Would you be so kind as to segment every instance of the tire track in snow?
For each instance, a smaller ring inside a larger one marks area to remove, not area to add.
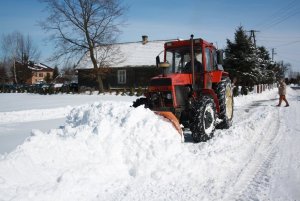
[[[267,110],[269,112],[267,117],[263,123],[263,126],[261,130],[258,129],[259,135],[257,136],[263,136],[255,142],[259,144],[254,145],[254,149],[255,149],[251,155],[248,155],[251,157],[244,167],[235,179],[233,187],[227,190],[227,195],[224,200],[268,200],[266,191],[268,190],[270,176],[268,174],[268,170],[271,165],[273,160],[275,157],[277,152],[276,145],[279,143],[281,136],[278,136],[280,126],[279,117],[279,110]],[[251,112],[250,116],[259,111],[255,109]],[[241,122],[247,121],[247,118]]]

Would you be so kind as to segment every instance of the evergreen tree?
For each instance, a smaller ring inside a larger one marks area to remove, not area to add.
[[[8,81],[8,77],[7,70],[5,67],[4,63],[0,61],[0,84],[3,88],[4,86],[4,84]],[[0,89],[1,91],[1,87]]]
[[[254,84],[258,83],[262,76],[259,66],[259,59],[257,55],[257,52],[252,42],[244,30],[242,26],[241,26],[236,30],[234,42],[232,42],[227,38],[227,47],[225,51],[226,55],[224,66],[225,70],[228,71],[232,79],[234,78],[237,80],[236,84],[242,86],[243,90],[243,94],[247,94],[247,91],[252,90]]]
[[[259,60],[259,65],[261,73],[261,78],[262,78],[260,83],[267,84],[269,84],[274,83],[275,79],[274,65],[271,60],[269,52],[268,52],[264,46],[261,46],[257,48],[257,52]]]
[[[59,71],[57,66],[54,67],[53,75],[53,79],[54,79],[59,75]]]

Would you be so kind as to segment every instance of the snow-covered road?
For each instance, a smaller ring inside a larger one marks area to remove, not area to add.
[[[189,140],[182,144],[176,130],[164,119],[155,115],[150,111],[140,107],[135,109],[129,107],[131,100],[123,97],[107,97],[97,103],[83,105],[75,108],[71,107],[51,112],[51,107],[42,107],[44,119],[53,120],[55,116],[59,118],[71,110],[64,127],[53,129],[48,132],[34,131],[31,137],[10,154],[0,155],[0,200],[136,200],[265,200],[300,201],[300,175],[300,90],[288,89],[288,99],[291,107],[274,107],[277,103],[277,90],[268,91],[261,94],[235,98],[235,110],[233,126],[227,130],[217,130],[214,138],[205,143],[194,144]],[[3,110],[0,115],[5,125],[15,122],[29,122],[37,117],[16,118],[16,112]],[[29,107],[24,110],[20,107],[19,113],[25,114],[29,111],[38,113],[38,109]],[[65,105],[56,105],[56,108],[62,107]]]
[[[252,149],[249,153],[249,157],[242,167],[240,171],[233,180],[232,186],[226,190],[224,200],[300,200],[300,174],[296,172],[300,167],[300,157],[295,154],[299,151],[300,133],[300,129],[299,93],[291,92],[290,98],[293,106],[286,108],[278,108],[273,106],[277,104],[277,99],[271,99],[255,101],[249,105],[241,106],[236,114],[240,120],[235,124],[244,128],[243,124],[252,122],[255,130],[252,143],[250,141]],[[259,121],[253,121],[256,115],[262,116]]]

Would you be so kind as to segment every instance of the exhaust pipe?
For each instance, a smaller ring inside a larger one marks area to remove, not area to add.
[[[194,46],[193,48],[194,44],[194,40],[193,39],[194,35],[192,33],[190,41],[191,42],[190,46],[191,45],[190,49],[191,59],[192,77],[192,85],[194,88],[195,82],[195,75],[194,60]]]

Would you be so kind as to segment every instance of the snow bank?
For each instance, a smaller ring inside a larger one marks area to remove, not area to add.
[[[0,162],[0,200],[114,200],[211,200],[222,199],[226,189],[234,184],[236,175],[243,169],[245,163],[249,162],[249,155],[253,154],[253,144],[260,140],[261,134],[266,121],[270,121],[271,114],[266,116],[266,112],[255,114],[249,119],[248,115],[240,116],[241,121],[234,125],[234,130],[216,131],[216,137],[205,143],[182,143],[179,134],[168,121],[149,110],[141,107],[137,108],[130,108],[130,103],[120,102],[103,102],[80,106],[71,111],[64,128],[51,130],[46,133],[34,131],[31,137],[22,145],[9,155],[3,156]],[[253,121],[259,122],[254,128]],[[246,131],[247,135],[243,135]]]
[[[162,167],[160,161],[175,160],[174,156],[178,156],[182,149],[179,135],[172,125],[161,117],[157,116],[151,111],[140,107],[136,109],[130,108],[128,103],[106,102],[86,105],[73,109],[68,117],[65,127],[61,129],[54,129],[46,133],[34,131],[31,137],[22,145],[9,155],[3,156],[0,162],[0,200],[92,200],[98,198],[105,200],[103,196],[107,196],[114,192],[115,196],[108,199],[114,200],[122,195],[126,189],[127,183],[136,178],[143,180],[147,178],[159,181],[161,173],[173,169]],[[173,166],[173,163],[166,166]]]

